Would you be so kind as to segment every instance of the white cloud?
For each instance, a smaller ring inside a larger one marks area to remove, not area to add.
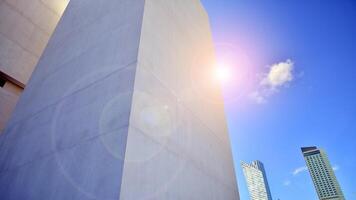
[[[260,84],[265,85],[274,88],[282,86],[286,84],[287,83],[292,81],[294,77],[293,74],[294,63],[289,59],[284,62],[276,63],[269,67],[269,71],[262,80]]]
[[[283,182],[284,187],[285,186],[289,186],[291,183],[291,181],[289,180],[287,180]]]
[[[292,172],[293,176],[295,176],[299,174],[308,170],[309,169],[305,166],[301,166],[303,167],[296,168],[293,172],[293,174]]]
[[[266,103],[266,97],[259,92],[260,91],[256,91],[254,92],[253,92],[249,95],[250,99],[251,99],[258,104],[262,104]]]
[[[335,171],[337,171],[341,168],[337,165],[336,165],[331,168]]]
[[[277,63],[272,65],[268,67],[268,73],[264,74],[259,82],[260,84],[258,90],[257,90],[249,94],[250,99],[257,103],[258,104],[262,104],[267,102],[267,98],[277,92],[278,92],[281,87],[285,86],[294,79],[293,68],[294,70],[294,64],[292,60],[288,59],[286,61]]]

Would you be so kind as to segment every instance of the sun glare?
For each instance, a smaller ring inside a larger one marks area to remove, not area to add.
[[[215,71],[215,75],[216,79],[222,83],[228,82],[229,81],[231,77],[231,73],[229,68],[230,67],[224,64],[218,64],[216,67]]]

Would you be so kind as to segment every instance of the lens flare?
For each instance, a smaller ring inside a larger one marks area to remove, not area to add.
[[[224,83],[228,82],[231,78],[231,71],[229,66],[225,64],[218,64],[215,69],[215,77],[220,83]]]

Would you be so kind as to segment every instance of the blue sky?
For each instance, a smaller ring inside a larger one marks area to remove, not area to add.
[[[241,160],[249,162],[259,158],[264,164],[274,200],[316,200],[317,196],[308,173],[303,168],[305,164],[300,150],[301,146],[315,145],[326,150],[332,164],[336,169],[336,175],[347,199],[356,199],[356,60],[356,2],[339,0],[331,1],[277,1],[201,0],[209,13],[218,58],[232,68],[233,79],[224,84],[226,110],[241,199],[248,200],[248,193],[240,165]],[[283,70],[277,70],[277,80],[271,71],[282,65]]]

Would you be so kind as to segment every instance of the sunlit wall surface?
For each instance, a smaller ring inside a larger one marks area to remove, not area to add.
[[[0,88],[0,134],[17,101],[19,95],[28,81],[34,68],[59,20],[67,4],[67,0],[0,0],[0,78],[3,83]]]
[[[214,199],[239,200],[224,110],[224,106],[216,71],[214,49],[211,36],[208,16],[199,0],[146,0],[139,53],[132,107],[123,175],[121,194],[122,199]]]
[[[0,194],[3,199],[200,199],[239,199],[224,111],[224,106],[219,83],[216,77],[216,67],[208,17],[199,0],[107,0],[103,1],[91,0],[72,0],[59,23],[18,103],[6,129],[0,137],[0,186]]]

